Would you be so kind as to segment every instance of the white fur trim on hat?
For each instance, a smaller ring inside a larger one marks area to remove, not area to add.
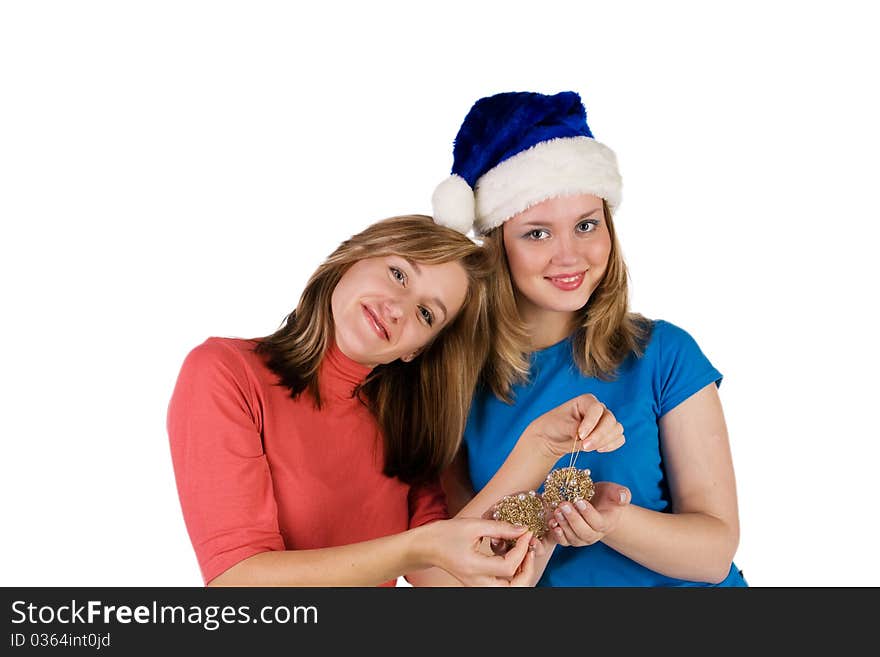
[[[549,198],[585,193],[603,197],[613,211],[620,204],[622,183],[615,154],[610,148],[589,137],[571,137],[555,139],[539,143],[505,160],[481,176],[475,184],[476,214],[475,225],[477,232],[482,234],[502,224],[508,219],[530,207]]]
[[[474,192],[465,180],[457,174],[453,174],[437,186],[432,197],[432,201],[434,221],[438,224],[446,226],[465,234],[472,228],[475,220],[475,203]]]

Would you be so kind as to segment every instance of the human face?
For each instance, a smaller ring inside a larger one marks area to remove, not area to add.
[[[604,217],[602,199],[594,195],[582,194],[550,199],[533,206],[510,219],[503,225],[503,239],[520,314],[527,323],[533,326],[541,322],[570,320],[575,312],[584,306],[602,279],[607,268],[611,247],[611,238]]]
[[[356,362],[371,367],[401,359],[409,361],[445,327],[452,321],[464,302],[468,284],[467,274],[460,263],[422,264],[394,255],[362,259],[348,269],[337,284],[331,296],[331,306],[335,328],[335,340],[342,353]]]

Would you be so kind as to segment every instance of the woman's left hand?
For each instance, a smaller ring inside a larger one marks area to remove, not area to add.
[[[601,540],[615,529],[625,509],[631,501],[631,494],[627,488],[611,482],[596,482],[594,496],[590,502],[583,500],[575,503],[564,502],[559,505],[549,521],[550,534],[560,545],[577,547],[591,545]]]

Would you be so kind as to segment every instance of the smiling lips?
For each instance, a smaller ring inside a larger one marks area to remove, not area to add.
[[[586,271],[575,273],[567,273],[554,276],[545,277],[545,279],[549,281],[558,288],[564,291],[570,291],[575,290],[583,283]]]
[[[369,324],[377,335],[382,339],[386,341],[390,341],[390,337],[383,323],[379,319],[377,315],[366,305],[362,305],[363,312]]]

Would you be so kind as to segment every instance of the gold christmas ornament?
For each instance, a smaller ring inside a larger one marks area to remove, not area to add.
[[[547,530],[546,520],[547,516],[541,496],[534,491],[529,491],[505,496],[495,504],[492,514],[492,519],[504,521],[525,526],[533,532],[534,537],[540,539],[546,534]]]
[[[532,531],[535,538],[541,539],[549,532],[547,523],[553,512],[562,501],[575,502],[582,500],[591,501],[595,492],[590,469],[580,469],[575,466],[578,454],[576,438],[569,459],[569,467],[553,469],[545,479],[543,495],[532,491],[523,492],[507,495],[500,500],[482,516],[525,526]],[[515,541],[506,541],[507,547],[511,548]]]
[[[581,500],[590,501],[594,494],[594,484],[591,478],[589,469],[580,469],[573,467],[554,469],[548,475],[544,484],[543,500],[554,510],[562,501],[575,502]]]

